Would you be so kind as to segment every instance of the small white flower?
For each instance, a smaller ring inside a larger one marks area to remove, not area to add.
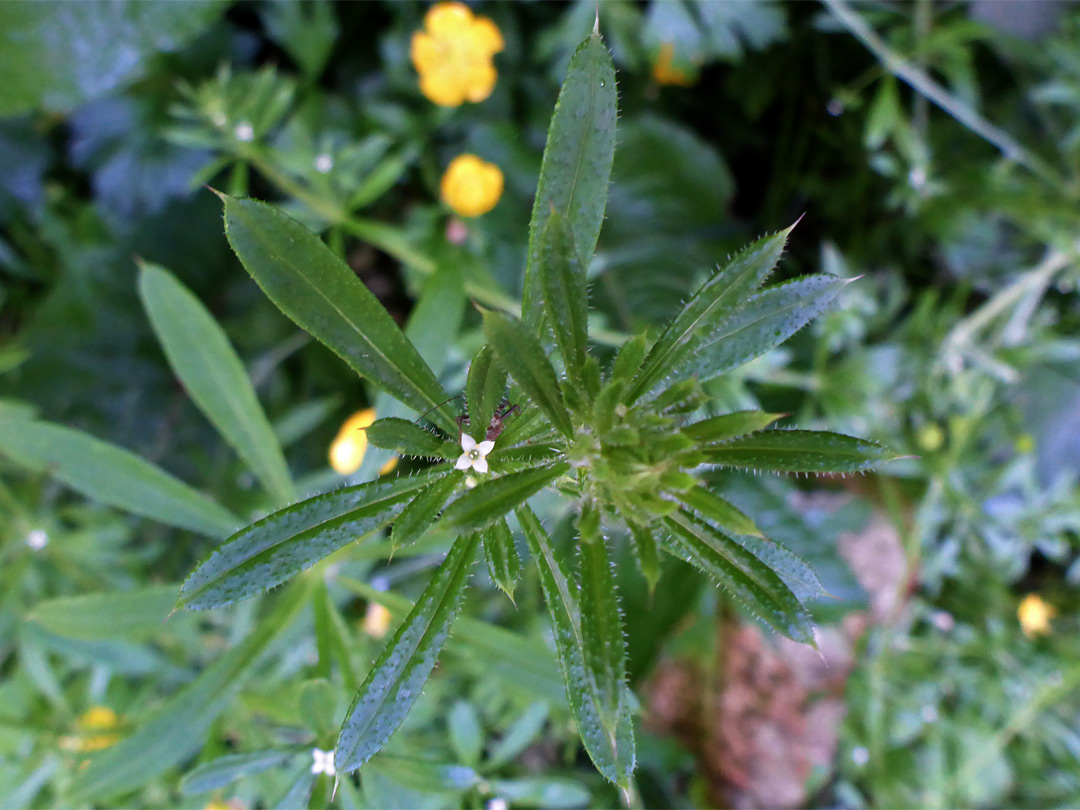
[[[234,131],[236,139],[240,141],[252,141],[254,137],[254,132],[252,124],[245,121],[237,125]]]
[[[864,746],[857,746],[851,750],[851,758],[855,765],[861,767],[867,764],[869,760],[869,752]]]
[[[929,704],[922,707],[921,712],[921,716],[924,722],[925,723],[930,724],[936,722],[939,716],[935,706]]]
[[[311,773],[316,775],[321,774],[325,774],[328,776],[336,776],[335,760],[335,751],[324,751],[315,747],[312,751],[313,759],[313,763],[311,767]]]
[[[476,487],[479,483],[475,476],[469,475],[465,479],[465,484],[468,489],[472,489]]]
[[[41,528],[30,531],[26,538],[26,544],[31,550],[38,551],[42,550],[48,543],[49,539],[47,533]]]
[[[508,810],[509,805],[506,799],[501,797],[495,797],[488,800],[485,806],[485,810]]]
[[[488,440],[477,443],[470,435],[462,433],[461,438],[462,454],[458,459],[455,466],[458,470],[474,469],[477,473],[488,473],[488,467],[486,457],[494,447],[494,441]]]
[[[330,172],[333,167],[334,163],[332,156],[327,153],[321,153],[315,158],[314,165],[317,171],[324,174]]]

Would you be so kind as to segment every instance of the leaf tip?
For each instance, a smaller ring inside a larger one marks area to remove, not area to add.
[[[204,184],[203,187],[217,196],[224,203],[228,202],[230,198],[227,194],[216,189],[208,184]]]

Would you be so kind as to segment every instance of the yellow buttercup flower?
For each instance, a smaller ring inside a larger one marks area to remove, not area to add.
[[[373,638],[379,639],[383,637],[387,634],[392,619],[392,615],[388,609],[379,603],[374,602],[370,602],[367,609],[363,623],[364,631]]]
[[[76,732],[74,736],[62,738],[60,742],[62,748],[80,752],[92,752],[106,748],[116,743],[121,739],[121,735],[115,731],[119,724],[118,715],[111,709],[104,706],[93,706],[85,712],[76,720],[75,727]]]
[[[476,217],[488,212],[494,207],[500,198],[503,190],[504,180],[501,170],[495,165],[484,161],[472,154],[462,154],[452,160],[443,175],[440,186],[442,199],[458,215],[464,217]]]
[[[496,83],[497,73],[493,63],[493,56],[504,49],[504,40],[497,26],[487,17],[474,15],[468,7],[459,2],[441,2],[432,6],[424,17],[424,30],[415,32],[411,40],[410,57],[420,77],[419,85],[422,93],[431,101],[441,106],[456,107],[467,101],[480,103],[490,95]]]
[[[691,86],[694,82],[694,78],[680,68],[674,66],[674,43],[664,42],[661,46],[653,67],[653,78],[656,83],[661,85],[684,86]]]
[[[340,475],[351,475],[360,468],[367,448],[366,428],[374,422],[376,417],[374,409],[368,408],[356,412],[345,421],[331,445],[329,452],[329,464]]]
[[[1047,635],[1051,633],[1050,621],[1057,613],[1056,608],[1046,603],[1038,594],[1030,593],[1022,600],[1017,610],[1017,614],[1023,631],[1028,638],[1033,638],[1037,635]]]

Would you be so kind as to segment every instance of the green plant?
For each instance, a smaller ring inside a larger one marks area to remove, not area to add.
[[[380,419],[368,431],[374,445],[435,463],[418,473],[341,489],[287,506],[236,532],[195,569],[181,589],[181,608],[215,609],[271,589],[354,541],[392,523],[392,547],[412,544],[434,527],[456,536],[445,559],[367,677],[345,719],[335,750],[338,773],[355,770],[382,748],[415,702],[449,633],[473,564],[483,548],[493,580],[512,597],[520,566],[512,539],[512,523],[523,533],[536,564],[551,616],[569,702],[586,750],[602,774],[628,792],[634,764],[632,700],[626,685],[623,632],[605,533],[618,525],[629,529],[642,572],[652,587],[658,578],[661,550],[694,563],[765,624],[799,641],[813,643],[812,622],[802,601],[823,593],[809,565],[759,532],[751,519],[701,483],[698,473],[717,467],[802,473],[860,472],[895,456],[875,443],[833,433],[765,429],[783,415],[752,411],[709,415],[709,382],[781,343],[827,307],[847,281],[829,276],[803,277],[759,290],[782,253],[790,228],[749,245],[702,285],[654,341],[644,333],[627,340],[606,370],[588,350],[586,270],[602,224],[615,141],[616,95],[614,68],[600,37],[594,33],[575,52],[551,122],[530,227],[521,316],[483,310],[485,345],[472,360],[465,389],[466,413],[456,414],[452,397],[379,303],[339,258],[303,226],[264,203],[223,195],[227,236],[246,269],[281,311],[420,417]],[[547,487],[568,499],[576,515],[579,583],[553,549],[552,540],[526,501]]]

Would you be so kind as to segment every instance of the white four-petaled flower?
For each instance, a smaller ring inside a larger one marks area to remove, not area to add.
[[[488,473],[488,464],[486,457],[494,447],[494,441],[488,440],[477,443],[470,435],[462,433],[461,438],[462,454],[458,459],[455,466],[457,470],[466,470],[470,468],[479,473]]]
[[[336,772],[335,763],[335,752],[332,750],[328,751],[324,751],[315,747],[312,751],[313,761],[311,768],[311,773],[316,775],[321,774],[325,774],[328,776],[335,776]]]

